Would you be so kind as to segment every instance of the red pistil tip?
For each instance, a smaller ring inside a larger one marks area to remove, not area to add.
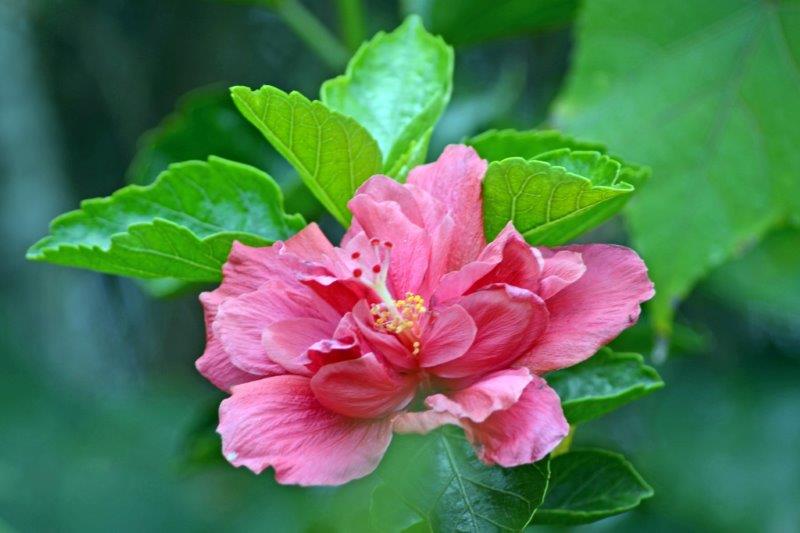
[[[389,249],[391,249],[393,247],[393,243],[389,241],[385,241],[384,244],[385,247]]]
[[[377,264],[372,267],[372,271],[377,274],[381,272],[381,265]]]
[[[360,268],[357,268],[353,270],[353,276],[357,278],[361,276],[363,272],[362,271]]]
[[[372,246],[377,246],[380,244],[380,240],[376,238],[375,238],[370,241],[370,242]]]
[[[351,258],[355,260],[359,258],[361,254],[359,253],[361,252],[356,251],[351,254]]]

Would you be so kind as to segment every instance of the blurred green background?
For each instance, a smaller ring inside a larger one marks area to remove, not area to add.
[[[278,487],[268,474],[258,477],[206,459],[217,454],[213,439],[203,448],[186,436],[203,424],[221,395],[195,372],[192,361],[203,351],[202,313],[193,289],[158,300],[147,292],[157,289],[131,280],[25,262],[24,250],[46,232],[47,222],[83,198],[107,195],[130,180],[149,180],[174,156],[198,157],[169,139],[135,159],[140,137],[173,111],[179,98],[199,87],[207,87],[189,99],[212,110],[196,115],[209,135],[224,136],[238,119],[225,113],[224,88],[234,84],[257,86],[266,83],[316,96],[320,82],[340,72],[336,57],[320,57],[290,25],[276,2],[221,2],[184,0],[4,0],[0,1],[0,233],[4,247],[0,289],[0,531],[329,531],[335,512],[324,509],[330,490]],[[653,341],[646,319],[616,344],[654,356],[668,387],[580,430],[576,444],[597,444],[625,452],[657,492],[637,511],[579,529],[605,531],[800,531],[800,234],[789,226],[769,232],[762,242],[742,247],[730,262],[712,271],[680,307],[672,345]],[[543,123],[571,65],[576,1],[482,2],[395,2],[366,2],[365,35],[395,27],[409,10],[421,13],[429,27],[457,46],[454,97],[433,138],[431,155],[445,144],[492,127],[532,128]],[[226,144],[229,155],[267,168],[290,192],[290,205],[311,214],[318,212],[286,167],[245,131],[240,142]],[[350,1],[304,1],[308,10],[336,34]],[[623,223],[614,220],[586,238],[626,242]]]

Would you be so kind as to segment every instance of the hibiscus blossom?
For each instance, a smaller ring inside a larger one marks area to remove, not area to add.
[[[427,432],[443,424],[460,425],[483,462],[509,467],[541,460],[568,434],[559,398],[541,376],[584,360],[638,319],[641,303],[654,295],[645,265],[633,250],[614,245],[576,245],[552,249],[530,247],[511,223],[489,245],[485,242],[482,219],[481,184],[487,165],[469,146],[448,146],[438,161],[412,170],[405,185],[379,175],[363,184],[349,204],[354,219],[340,246],[335,248],[313,223],[287,241],[259,249],[235,243],[223,271],[222,286],[203,295],[208,346],[196,366],[206,378],[232,395],[221,403],[219,428],[225,457],[233,464],[259,472],[273,466],[278,482],[305,485],[337,485],[368,474],[377,467],[395,432]]]

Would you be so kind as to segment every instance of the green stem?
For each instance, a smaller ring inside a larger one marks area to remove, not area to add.
[[[279,0],[275,5],[275,10],[300,38],[333,70],[342,70],[349,56],[348,52],[338,39],[310,12],[297,0]]]
[[[351,52],[355,52],[366,38],[366,32],[364,18],[363,0],[338,0],[338,6],[340,30],[345,42]]]

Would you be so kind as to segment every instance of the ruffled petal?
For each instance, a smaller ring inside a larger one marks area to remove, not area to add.
[[[526,387],[533,379],[528,369],[524,368],[502,370],[492,373],[466,388],[447,394],[436,394],[428,397],[425,401],[426,405],[435,411],[449,413],[460,419],[468,419],[473,422],[484,422],[489,416],[498,411],[508,409],[518,401]]]
[[[333,338],[336,326],[315,318],[293,318],[275,322],[265,327],[262,332],[262,344],[269,358],[290,372],[305,375],[310,375],[312,371],[307,367],[312,362],[307,351],[319,341]],[[237,366],[249,368],[246,364],[250,361],[236,360]]]
[[[369,474],[377,467],[391,440],[392,431],[390,419],[368,420],[349,418],[330,411],[320,404],[311,391],[309,377],[286,375],[267,378],[233,387],[232,396],[221,403],[219,431],[222,438],[224,456],[235,466],[245,466],[258,474],[269,466],[274,467],[277,481],[284,484],[313,485],[338,485]]]
[[[359,193],[347,204],[360,226],[369,238],[392,242],[391,258],[388,267],[388,285],[392,293],[396,295],[408,292],[417,293],[422,285],[430,262],[431,240],[425,229],[417,225],[405,215],[400,204],[395,201],[377,201],[369,195]]]
[[[477,327],[475,340],[467,352],[461,357],[429,369],[432,374],[444,378],[461,378],[476,376],[506,367],[528,350],[548,326],[548,311],[543,301],[535,294],[527,290],[505,285],[500,285],[478,291],[461,299],[459,303],[471,316]]]
[[[358,358],[326,365],[315,374],[311,381],[311,388],[317,399],[324,407],[343,415],[356,418],[379,418],[402,409],[413,399],[418,379],[414,376],[399,374],[379,361],[374,354],[370,353]]]
[[[586,269],[580,253],[566,250],[561,250],[544,258],[544,265],[538,293],[542,298],[546,300],[554,296],[559,292],[571,284],[575,282],[585,273]]]
[[[477,328],[474,321],[468,312],[462,306],[454,305],[449,307],[436,310],[434,316],[425,326],[420,339],[421,349],[419,356],[419,363],[421,367],[430,367],[445,363],[462,356],[473,344],[477,332]]]
[[[206,330],[206,346],[204,352],[195,364],[198,371],[218,388],[227,391],[234,385],[258,379],[258,375],[243,371],[232,363],[220,340],[213,330],[213,323],[221,303],[228,299],[256,290],[269,277],[260,266],[277,252],[269,248],[253,248],[234,241],[229,257],[223,268],[223,282],[216,290],[201,293],[200,300],[203,307]]]
[[[380,355],[395,368],[406,370],[411,370],[418,367],[418,362],[410,352],[407,347],[402,344],[395,335],[378,331],[373,327],[374,322],[369,307],[365,301],[361,301],[354,308],[352,314],[353,321],[362,339],[371,350]]]
[[[311,291],[301,286],[292,289],[281,280],[268,280],[256,290],[225,301],[219,308],[213,324],[213,331],[219,339],[234,365],[251,373],[263,376],[283,374],[287,371],[269,358],[262,341],[263,331],[271,324],[284,320],[303,318],[312,318],[328,323],[333,328],[339,321],[339,317],[335,311]]]
[[[457,230],[454,235],[455,243],[450,248],[447,271],[454,270],[475,259],[486,244],[483,229],[483,213],[481,195],[481,182],[487,168],[487,162],[479,157],[473,148],[461,145],[451,145],[446,147],[436,162],[416,167],[409,173],[407,182],[425,191],[443,203],[450,212]]]
[[[622,246],[596,244],[568,246],[566,250],[579,253],[586,268],[585,273],[576,281],[563,288],[546,302],[550,313],[550,326],[528,354],[516,364],[529,367],[534,373],[539,374],[573,365],[591,356],[599,349],[637,321],[640,313],[640,304],[654,296],[654,287],[647,274],[647,267],[635,252]]]
[[[474,445],[479,458],[489,465],[496,464],[507,468],[538,461],[552,451],[568,434],[569,426],[564,416],[558,395],[546,383],[541,377],[531,375],[531,381],[525,388],[518,401],[505,410],[499,410],[493,413],[480,424],[462,418],[462,425],[468,438]]]
[[[447,412],[439,412],[431,410],[417,412],[403,412],[393,418],[393,428],[395,432],[405,434],[413,433],[416,434],[426,434],[444,425],[459,425],[459,421],[457,417]]]
[[[453,301],[464,295],[468,294],[488,285],[502,283],[519,287],[537,293],[543,265],[543,260],[539,251],[527,244],[521,235],[510,222],[499,235],[480,254],[477,259],[463,266],[460,270],[448,273],[442,277],[434,293],[433,302],[439,304]]]

